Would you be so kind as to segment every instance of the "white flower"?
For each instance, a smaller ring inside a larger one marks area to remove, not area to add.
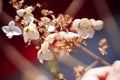
[[[28,40],[35,40],[39,39],[40,36],[36,26],[34,23],[30,23],[29,26],[28,26],[23,29],[23,34],[25,44]]]
[[[17,26],[15,26],[15,22],[14,21],[10,21],[8,25],[9,26],[3,26],[2,29],[5,34],[6,32],[6,36],[10,39],[14,36],[12,35],[16,36],[19,35],[23,34],[22,33],[21,29]]]
[[[76,19],[74,20],[72,25],[72,29],[76,30],[79,36],[85,39],[89,38],[93,38],[93,37],[95,33],[95,31],[93,27],[92,28],[92,24],[91,21],[86,18],[82,18],[84,19],[79,20],[81,19]]]
[[[41,49],[38,51],[37,56],[37,57],[42,64],[43,62],[43,60],[51,60],[53,57],[53,53],[48,49],[49,47],[49,43],[45,41],[44,41],[42,45],[41,44]]]
[[[42,64],[44,60],[51,60],[53,57],[53,53],[48,49],[46,53],[43,53],[41,49],[40,49],[37,54],[37,57]]]
[[[103,27],[103,21],[101,20],[97,20],[95,21],[94,19],[90,19],[91,22],[95,30],[99,30],[98,31],[102,29]]]
[[[29,23],[33,22],[34,21],[34,17],[32,13],[33,9],[33,7],[32,6],[28,6],[28,7],[24,9],[20,9],[15,12],[21,17],[23,17],[23,19]]]

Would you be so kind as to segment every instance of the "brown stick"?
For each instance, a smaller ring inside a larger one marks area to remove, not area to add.
[[[79,44],[75,45],[78,47],[86,53],[95,59],[99,60],[102,64],[107,65],[107,66],[111,64],[109,63],[100,57],[96,55],[94,55],[96,54],[86,48],[82,46]]]

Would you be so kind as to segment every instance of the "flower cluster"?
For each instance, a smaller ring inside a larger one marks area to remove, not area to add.
[[[21,4],[25,1],[23,0],[21,0],[21,3],[16,1],[17,0],[11,0],[11,3],[16,10],[16,17],[15,21],[20,23],[20,26],[15,26],[15,22],[13,20],[9,22],[8,26],[3,26],[2,29],[5,34],[6,32],[6,36],[10,39],[14,36],[23,35],[24,42],[27,43],[31,42],[33,40],[37,40],[39,43],[39,49],[37,55],[37,57],[42,64],[44,60],[50,60],[54,59],[58,56],[68,54],[70,54],[75,46],[75,44],[80,43],[83,41],[88,38],[93,38],[95,33],[95,30],[99,31],[100,30],[103,28],[103,21],[101,20],[90,19],[86,18],[78,19],[74,19],[68,15],[66,15],[60,14],[56,17],[53,11],[44,9],[40,11],[43,16],[42,15],[39,19],[35,18],[33,12],[34,12],[36,7],[37,7],[41,8],[37,5],[33,6],[27,6],[25,7]],[[17,2],[12,2],[15,1]],[[23,28],[18,28],[21,27]],[[16,7],[17,6],[19,7]]]

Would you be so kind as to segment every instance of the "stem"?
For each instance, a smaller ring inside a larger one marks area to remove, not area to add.
[[[108,66],[110,65],[112,65],[100,57],[96,55],[94,55],[96,54],[86,48],[80,45],[81,44],[76,44],[77,48],[78,47],[86,53],[95,59],[99,60],[101,63]]]
[[[99,61],[100,60],[95,60],[94,62],[87,67],[85,68],[85,72],[94,67]]]

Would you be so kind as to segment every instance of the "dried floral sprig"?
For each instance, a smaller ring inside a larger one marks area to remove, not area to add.
[[[99,41],[99,46],[101,46],[97,49],[100,51],[101,55],[103,55],[107,54],[107,51],[106,51],[108,48],[107,40],[104,38],[103,39]]]
[[[39,19],[35,18],[34,14],[32,13],[34,12],[36,7],[40,8],[41,5],[37,5],[38,3],[34,6],[28,6],[23,4],[24,2],[24,0],[16,1],[18,0],[11,0],[10,2],[15,9],[16,11],[16,18],[15,20],[20,23],[20,24],[23,28],[22,31],[17,28],[17,34],[19,31],[19,35],[23,35],[24,42],[30,44],[31,41],[34,40],[38,41],[40,46],[39,47],[38,54],[37,52],[37,57],[42,64],[44,60],[51,60],[56,58],[61,55],[63,55],[70,54],[73,50],[73,48],[77,45],[75,44],[83,43],[86,39],[91,38],[93,38],[95,33],[95,30],[101,30],[103,27],[103,21],[101,20],[90,19],[86,18],[78,19],[74,19],[70,16],[68,15],[60,14],[56,17],[53,11],[45,9],[41,10],[42,15]],[[13,35],[16,35],[16,33],[12,33],[11,37],[10,35],[7,35],[12,32],[15,32],[16,27],[12,28],[11,28],[11,24],[10,26],[9,24],[6,29],[5,27],[2,27],[3,30],[9,38],[12,38]],[[5,32],[9,29],[7,28],[10,28],[10,31],[9,32]],[[50,16],[52,17],[49,17]]]
[[[15,23],[12,19],[9,23],[8,26],[3,26],[2,29],[5,34],[6,32],[6,36],[10,39],[14,36],[16,36],[23,35],[23,39],[26,44],[27,42],[27,45],[30,45],[31,41],[35,41],[39,43],[38,44],[36,47],[37,50],[38,48],[37,57],[42,64],[46,59],[48,62],[46,64],[53,76],[53,80],[67,80],[63,77],[65,76],[61,73],[60,74],[59,68],[55,63],[54,61],[58,58],[57,57],[71,54],[72,50],[73,51],[76,46],[95,59],[96,59],[93,63],[86,67],[82,66],[78,66],[74,68],[74,72],[75,74],[76,80],[81,80],[82,75],[88,70],[96,65],[99,61],[105,65],[110,65],[109,63],[100,57],[96,55],[91,51],[84,47],[79,44],[82,43],[86,45],[85,41],[89,38],[93,38],[95,34],[95,31],[98,31],[102,29],[104,24],[102,20],[98,20],[85,18],[79,19],[73,19],[71,16],[63,14],[59,14],[58,16],[55,16],[54,12],[50,10],[44,9],[41,10],[41,14],[44,15],[39,18],[40,19],[35,18],[34,13],[36,7],[41,8],[41,5],[38,3],[34,6],[29,5],[31,6],[24,5],[24,0],[11,0],[10,3],[16,11],[15,20],[16,21],[20,24],[21,29],[17,26],[15,26]],[[99,43],[99,46],[101,47],[98,48],[101,54],[103,55],[105,54],[108,47],[106,39],[102,39]]]
[[[12,4],[13,8],[15,8],[17,10],[21,8],[22,7],[23,7],[24,0],[10,0],[10,2],[8,3]]]

